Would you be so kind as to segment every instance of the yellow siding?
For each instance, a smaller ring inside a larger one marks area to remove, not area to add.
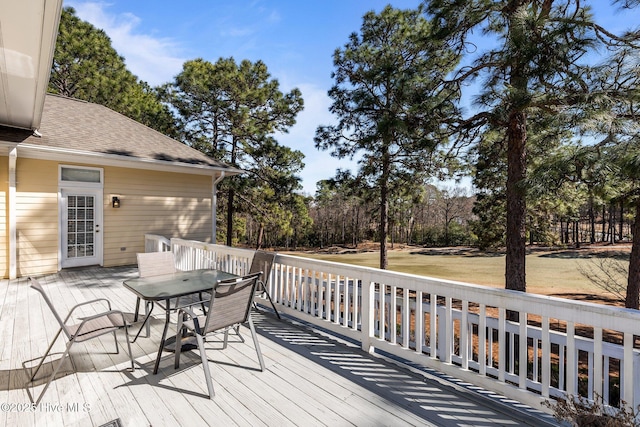
[[[106,167],[104,171],[105,180],[104,195],[105,200],[104,221],[104,266],[112,266],[132,264],[136,262],[135,253],[144,251],[144,234],[149,233],[162,235],[170,238],[175,237],[205,241],[211,241],[211,197],[212,181],[211,177],[173,173]],[[111,207],[111,196],[118,196],[121,201],[121,207],[117,209]]]
[[[7,156],[0,156],[0,277],[9,277],[9,259],[8,244],[9,246],[8,235],[8,182],[9,178],[8,173],[8,169],[9,161]]]
[[[150,233],[203,241],[211,241],[211,176],[204,176],[109,167],[104,167],[104,178],[103,223],[100,228],[103,234],[103,260],[105,266],[127,265],[136,263],[136,253],[144,250],[144,234]],[[17,169],[16,213],[17,221],[17,276],[44,274],[57,271],[58,266],[59,244],[58,169],[60,162],[18,158]],[[0,168],[0,275],[8,278],[8,233],[7,226],[8,158],[0,158],[4,167]],[[111,208],[111,198],[115,194],[121,199],[121,209]],[[94,166],[65,162],[66,165]]]
[[[58,188],[57,184],[58,166],[56,162],[18,158],[17,164],[16,207],[17,247],[17,276],[43,274],[57,271],[58,265]]]

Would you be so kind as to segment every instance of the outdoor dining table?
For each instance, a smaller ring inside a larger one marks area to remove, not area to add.
[[[130,279],[124,281],[124,286],[142,300],[154,302],[164,301],[165,317],[165,323],[155,364],[153,374],[157,374],[162,353],[165,346],[171,311],[175,311],[181,307],[176,303],[172,308],[171,300],[177,298],[200,293],[206,291],[210,291],[218,281],[238,278],[238,275],[211,269],[200,269],[189,271],[180,271],[176,273]],[[142,328],[148,319],[148,314],[141,327]]]

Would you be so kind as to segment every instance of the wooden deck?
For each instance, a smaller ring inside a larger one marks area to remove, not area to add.
[[[279,320],[269,313],[253,313],[267,370],[261,373],[251,340],[242,343],[237,340],[222,352],[218,342],[212,341],[208,353],[217,394],[213,401],[208,399],[205,381],[197,352],[183,353],[179,370],[173,369],[173,354],[169,353],[163,358],[158,375],[151,375],[164,317],[159,310],[152,322],[151,338],[139,338],[132,346],[137,370],[129,373],[126,352],[114,353],[114,341],[109,335],[73,347],[70,363],[66,362],[37,408],[32,409],[25,387],[30,367],[35,366],[58,328],[54,319],[38,293],[30,289],[25,279],[0,282],[0,425],[23,426],[101,426],[119,418],[122,426],[236,426],[429,426],[482,426],[553,425],[553,420],[546,415],[434,373],[402,365],[380,356],[367,354],[357,346],[321,331],[308,328],[292,319]],[[104,296],[131,317],[136,298],[121,285],[124,279],[137,276],[135,267],[74,269],[39,278],[62,314],[79,302]],[[64,340],[59,338],[53,359],[57,360],[64,348]],[[52,358],[44,363],[50,374]],[[39,392],[43,387],[36,385],[33,392]]]

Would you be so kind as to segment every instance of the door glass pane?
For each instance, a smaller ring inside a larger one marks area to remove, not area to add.
[[[68,196],[67,211],[67,219],[68,223],[67,230],[67,257],[71,258],[90,257],[94,256],[94,247],[93,245],[95,236],[94,231],[94,216],[95,196],[74,195],[76,196]]]

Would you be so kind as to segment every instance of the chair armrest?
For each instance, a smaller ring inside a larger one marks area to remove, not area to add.
[[[181,308],[178,312],[178,318],[181,319],[184,314],[185,314],[193,320],[195,332],[199,335],[203,335],[202,334],[200,326],[198,319],[198,316],[191,310],[187,308]],[[178,325],[182,324],[181,320]],[[180,331],[177,332],[180,333]]]
[[[189,317],[193,319],[197,318],[197,315],[191,310],[187,308],[185,308],[189,306],[186,306],[182,308],[179,308],[178,315],[182,314],[183,313],[188,315]]]
[[[126,321],[125,317],[123,312],[119,310],[109,310],[109,311],[101,313],[84,318],[78,327],[76,331],[75,335],[80,335],[84,327],[89,321],[100,318],[104,317],[108,317],[110,315],[120,315],[122,319],[122,326],[114,324],[113,327],[126,327],[130,326]]]
[[[183,305],[174,307],[174,308],[178,310],[182,310],[183,308],[192,307],[192,306],[201,304],[206,303],[211,301],[210,297],[209,299],[204,299],[196,301],[191,302]],[[189,312],[191,312],[190,309]]]
[[[109,300],[105,298],[100,298],[96,299],[80,303],[71,308],[64,321],[65,324],[67,321],[71,316],[74,311],[79,307],[103,301],[107,303],[107,306],[108,310],[111,310],[111,304]]]

